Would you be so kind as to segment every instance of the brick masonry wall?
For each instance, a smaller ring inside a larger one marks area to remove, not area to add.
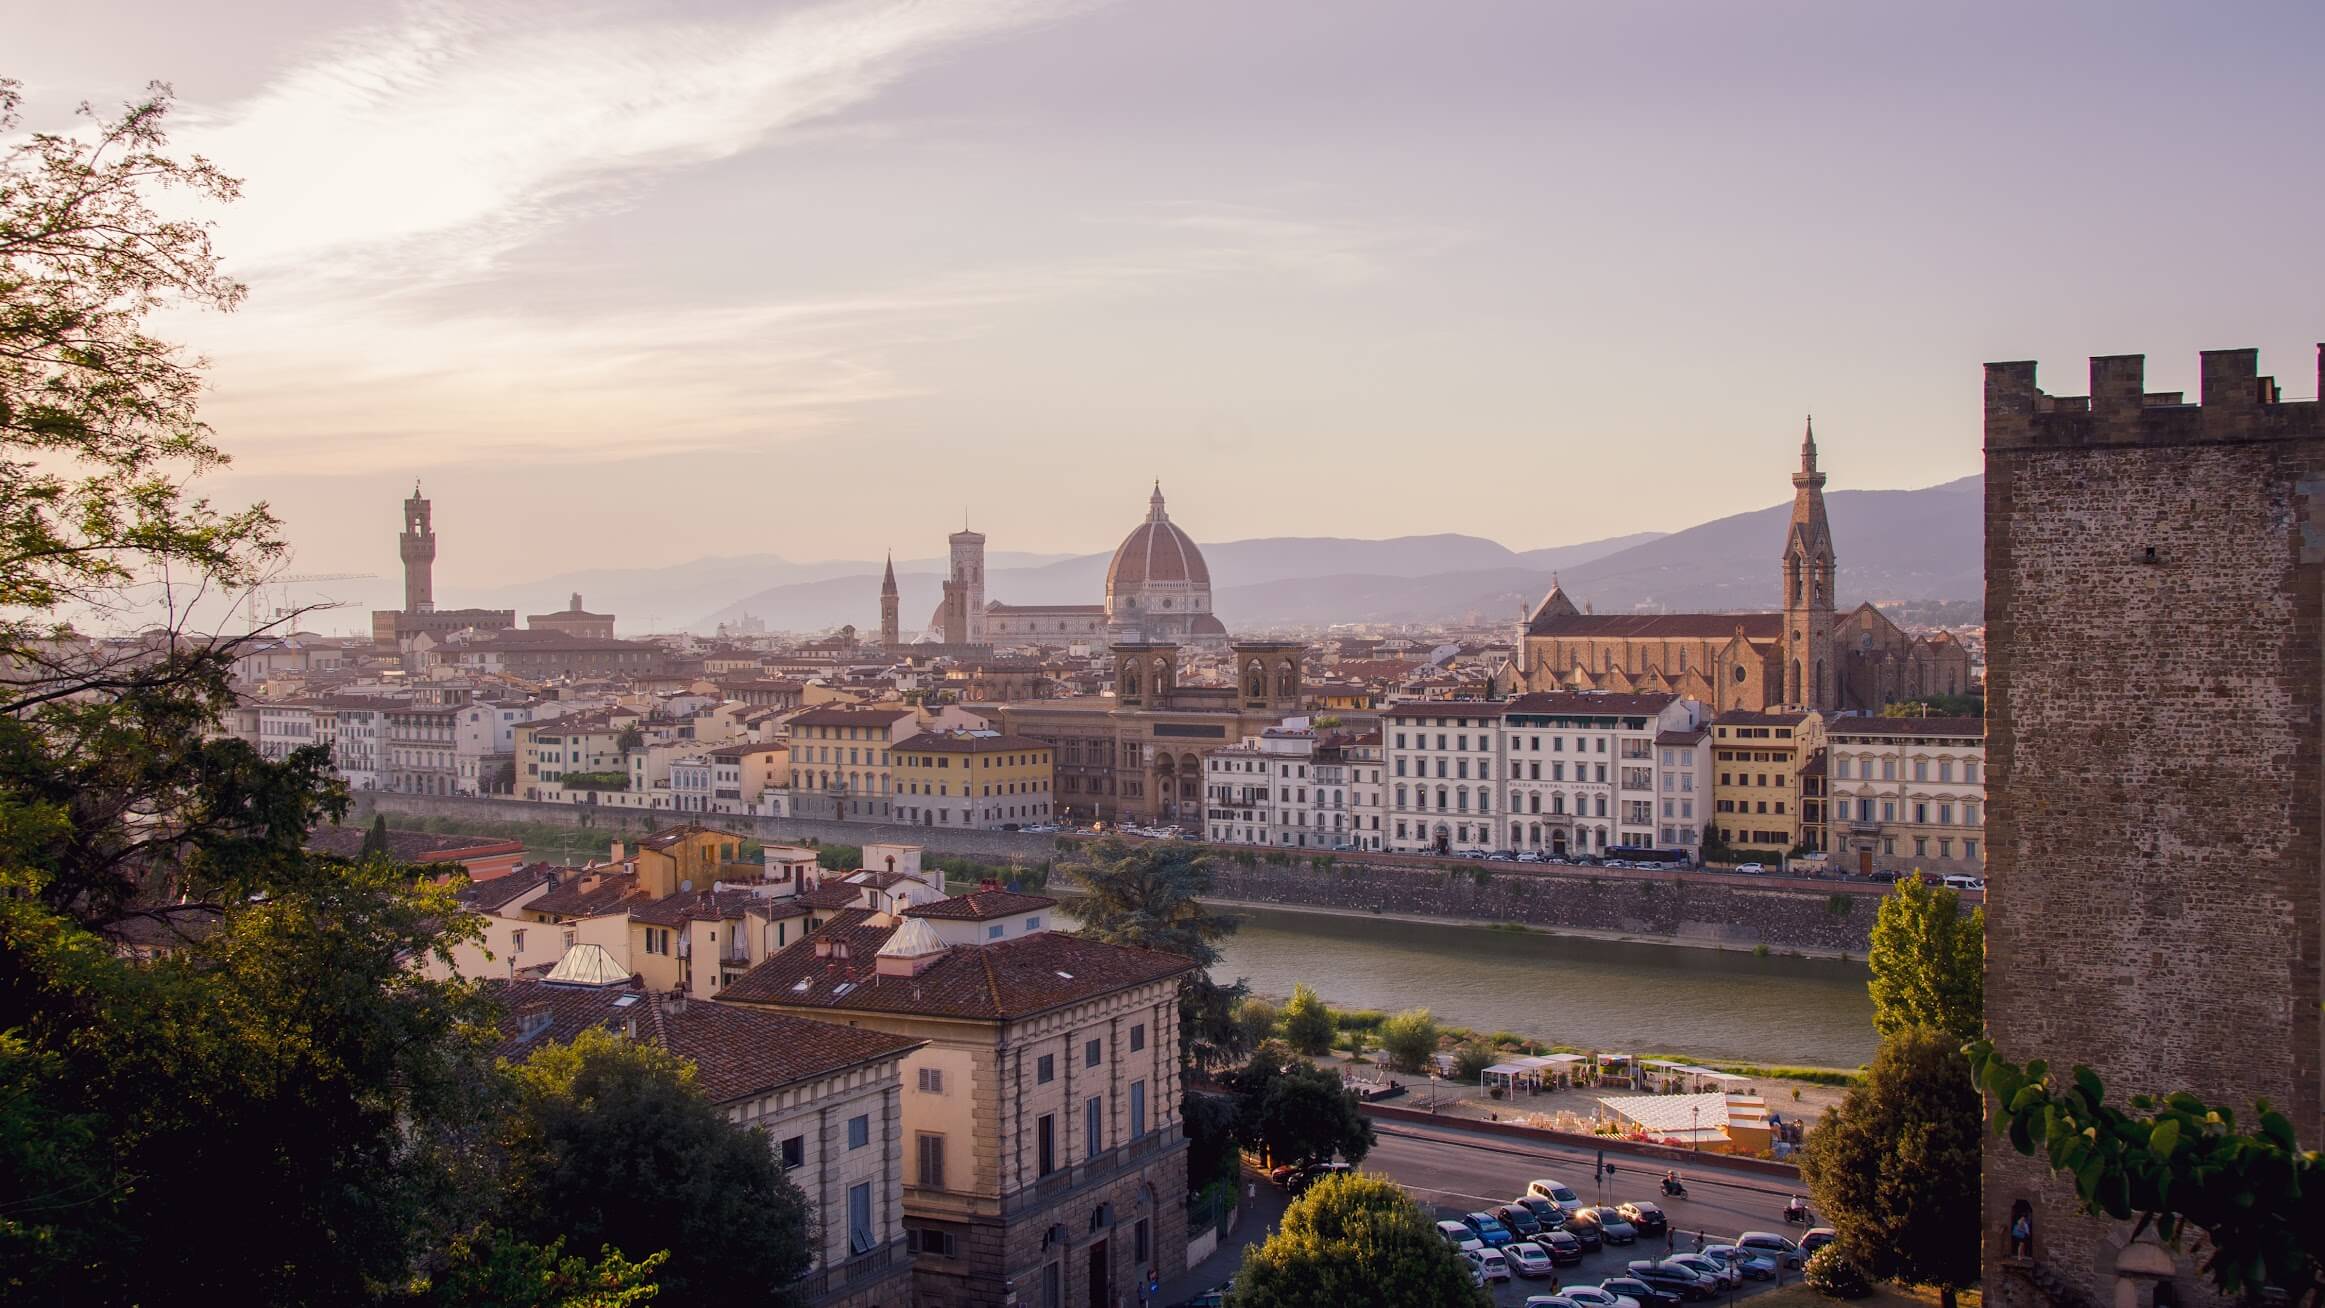
[[[2320,1143],[2320,698],[2325,648],[2320,620],[2325,451],[2312,405],[2203,409],[2038,414],[2007,396],[1999,414],[1989,370],[1987,492],[1989,825],[1987,1016],[1991,1034],[2007,1057],[2093,1066],[2113,1097],[2186,1089],[2243,1109],[2259,1097],[2287,1110],[2309,1148]],[[2037,1257],[2101,1303],[2114,1301],[2113,1261],[2124,1230],[2076,1215],[2070,1186],[1990,1137],[1983,1167],[1987,1289],[2012,1308],[2039,1301],[2023,1283],[1999,1274],[2013,1203],[2032,1203]],[[2183,1257],[2178,1287],[2184,1301],[2204,1299],[2201,1279]]]

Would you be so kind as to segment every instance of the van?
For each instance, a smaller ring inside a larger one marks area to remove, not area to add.
[[[1984,891],[1985,883],[1981,878],[1960,874],[1952,874],[1942,878],[1941,884],[1945,887],[1957,890],[1969,890]]]

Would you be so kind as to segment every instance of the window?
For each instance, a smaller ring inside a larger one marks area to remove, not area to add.
[[[804,1162],[804,1136],[795,1135],[784,1139],[779,1144],[779,1161],[782,1168],[787,1171],[802,1166]]]
[[[1130,1033],[1130,1048],[1133,1053],[1145,1049],[1146,1039],[1146,1026],[1142,1023],[1132,1025]]]
[[[997,924],[988,927],[988,939],[997,940],[1003,937],[1005,930],[1005,925]]]
[[[1131,1114],[1130,1135],[1133,1140],[1140,1139],[1146,1134],[1146,1081],[1141,1080],[1130,1083],[1130,1110]]]
[[[848,1196],[849,1245],[851,1254],[862,1254],[871,1251],[877,1243],[873,1232],[872,1215],[872,1186],[869,1182],[857,1184],[849,1189]]]
[[[524,948],[525,931],[521,929],[513,930],[511,935],[512,947],[512,952],[521,953]]]
[[[918,1070],[918,1089],[923,1093],[942,1094],[944,1090],[943,1071],[939,1068],[923,1068]]]
[[[943,1189],[945,1184],[944,1162],[944,1135],[937,1133],[922,1132],[917,1134],[918,1166],[918,1184],[924,1187]]]
[[[1142,1267],[1150,1260],[1150,1232],[1148,1219],[1141,1218],[1134,1225],[1134,1262]]]
[[[847,1148],[852,1150],[869,1146],[869,1115],[859,1115],[849,1119],[847,1126]]]
[[[1085,1042],[1085,1067],[1095,1067],[1099,1065],[1102,1055],[1102,1042],[1097,1039],[1090,1039]]]
[[[1055,1114],[1043,1114],[1037,1120],[1037,1176],[1047,1176],[1056,1170]]]
[[[1055,1079],[1055,1056],[1050,1054],[1042,1054],[1037,1059],[1037,1066],[1036,1077],[1037,1084],[1045,1084]]]
[[[957,1256],[957,1239],[953,1232],[929,1228],[921,1228],[916,1233],[911,1245],[917,1252],[950,1258]]]
[[[1102,1139],[1103,1110],[1101,1097],[1090,1097],[1085,1104],[1085,1158],[1095,1157],[1103,1148]]]

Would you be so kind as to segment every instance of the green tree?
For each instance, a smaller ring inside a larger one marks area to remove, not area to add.
[[[1352,1163],[1360,1162],[1376,1140],[1372,1125],[1358,1113],[1356,1096],[1334,1074],[1295,1057],[1283,1045],[1271,1042],[1257,1050],[1248,1064],[1223,1078],[1236,1097],[1235,1121],[1238,1138],[1274,1163],[1332,1159],[1335,1155]]]
[[[1946,1308],[1952,1308],[1958,1289],[1977,1283],[1979,1275],[1979,1156],[1981,1106],[1968,1061],[1950,1034],[1912,1027],[1887,1039],[1859,1085],[1808,1134],[1799,1165],[1815,1202],[1833,1226],[1845,1256],[1875,1278],[1937,1287]]]
[[[695,1088],[693,1065],[659,1047],[592,1029],[566,1045],[544,1048],[513,1069],[518,1101],[506,1147],[509,1158],[505,1220],[518,1237],[543,1246],[563,1235],[581,1246],[670,1252],[657,1277],[668,1301],[690,1297],[766,1301],[812,1268],[808,1201],[784,1175],[762,1135],[734,1125]]]
[[[612,1248],[602,1249],[597,1263],[565,1251],[562,1236],[544,1246],[522,1242],[495,1228],[457,1237],[446,1252],[447,1266],[433,1278],[422,1298],[426,1303],[461,1308],[634,1308],[653,1299],[658,1289],[652,1275],[669,1257],[659,1252],[633,1262]]]
[[[1323,1178],[1289,1206],[1276,1232],[1261,1244],[1248,1246],[1227,1302],[1233,1308],[1340,1308],[1357,1303],[1379,1308],[1483,1308],[1492,1301],[1472,1284],[1463,1258],[1434,1229],[1430,1218],[1392,1181],[1359,1172]]]
[[[645,742],[644,733],[637,725],[633,724],[623,728],[617,735],[616,744],[619,751],[625,754],[640,750]]]
[[[1886,1038],[1915,1027],[1927,1027],[1953,1037],[1957,1045],[1976,1037],[1982,1029],[1984,920],[1982,907],[1962,915],[1958,892],[1911,877],[1901,879],[1880,904],[1871,934],[1868,964],[1876,1030]]]
[[[389,833],[384,812],[376,815],[359,848],[358,857],[367,860],[374,857],[387,857],[390,851]]]
[[[1995,1100],[1994,1126],[2021,1154],[2043,1152],[2052,1171],[2071,1174],[2083,1211],[2156,1229],[2176,1248],[2190,1229],[2202,1234],[2202,1268],[2225,1297],[2252,1300],[2265,1288],[2281,1289],[2294,1303],[2325,1304],[2325,1154],[2301,1148],[2292,1121],[2263,1102],[2254,1105],[2251,1129],[2239,1129],[2235,1113],[2186,1093],[2130,1098],[2131,1113],[2107,1105],[2103,1083],[2088,1067],[2077,1066],[2062,1080],[2040,1059],[2021,1067],[1998,1056],[1988,1041],[1973,1043],[1969,1055],[1979,1083]]]
[[[1233,1180],[1241,1170],[1237,1136],[1237,1102],[1233,1097],[1212,1093],[1189,1091],[1182,1096],[1182,1124],[1188,1142],[1188,1189],[1191,1193],[1216,1180]]]
[[[1128,842],[1116,836],[1090,843],[1057,868],[1083,892],[1074,909],[1084,937],[1180,955],[1201,965],[1181,986],[1181,1061],[1186,1069],[1208,1071],[1247,1055],[1252,1046],[1234,1013],[1249,988],[1241,979],[1223,985],[1209,974],[1220,958],[1218,944],[1235,930],[1235,920],[1213,912],[1200,900],[1215,888],[1215,866],[1209,853],[1184,841]]]
[[[1382,1048],[1392,1068],[1409,1072],[1422,1072],[1437,1049],[1440,1032],[1433,1014],[1426,1008],[1412,1008],[1393,1015],[1382,1024],[1380,1040]]]
[[[1478,1084],[1486,1069],[1498,1062],[1496,1052],[1490,1047],[1472,1040],[1463,1042],[1452,1055],[1451,1078],[1472,1085]]]
[[[1281,1020],[1284,1041],[1295,1051],[1311,1056],[1319,1055],[1330,1049],[1337,1026],[1330,1011],[1314,990],[1304,983],[1296,984],[1292,996],[1282,1011]]]
[[[1280,1015],[1276,1007],[1265,999],[1255,996],[1246,996],[1236,1005],[1234,1016],[1247,1050],[1255,1050],[1266,1042],[1277,1037]]]

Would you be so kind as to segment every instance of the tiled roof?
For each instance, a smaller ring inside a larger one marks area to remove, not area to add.
[[[557,878],[561,872],[570,872],[546,863],[521,866],[508,874],[469,884],[458,889],[457,896],[463,905],[478,912],[489,913],[500,909],[537,886]]]
[[[722,746],[707,751],[710,757],[725,759],[739,759],[758,754],[786,752],[789,745],[779,742],[749,742],[738,744]]]
[[[457,862],[467,858],[485,858],[523,852],[523,842],[491,837],[441,834],[388,829],[388,856],[397,862],[418,863]],[[361,826],[320,826],[309,832],[305,845],[310,852],[347,859],[358,858],[369,828]]]
[[[711,921],[740,918],[754,896],[746,891],[681,891],[631,909],[632,920],[652,925],[677,927],[689,921]]]
[[[903,718],[915,716],[915,710],[910,708],[822,707],[800,713],[790,720],[793,725],[824,726],[884,726]]]
[[[1775,612],[1738,612],[1726,613],[1630,614],[1551,614],[1529,624],[1528,636],[1594,639],[1722,639],[1737,635],[1739,628],[1748,641],[1774,641],[1782,638],[1783,614]]]
[[[635,873],[627,872],[590,874],[585,872],[576,875],[526,906],[528,910],[560,917],[584,918],[597,916],[629,907],[624,901],[643,900],[644,892],[640,890]],[[594,888],[584,889],[585,882],[593,875],[600,879]]]
[[[841,914],[821,930],[767,959],[724,990],[723,1001],[848,1011],[920,1014],[980,1020],[1013,1020],[1142,985],[1169,980],[1196,969],[1194,962],[1174,954],[1102,943],[1048,930],[985,945],[951,947],[916,976],[880,977],[873,968],[876,953],[896,929],[896,919],[857,911]],[[846,957],[819,955],[818,949],[844,944]]]
[[[1048,750],[1052,748],[1051,743],[1021,736],[938,733],[920,733],[893,747],[899,751],[966,753]]]
[[[799,899],[813,909],[822,910],[840,910],[854,908],[860,899],[862,887],[844,882],[827,882],[823,884],[806,888],[799,894]]]
[[[1808,715],[1799,711],[1764,711],[1741,709],[1734,709],[1719,714],[1714,720],[1717,725],[1772,726],[1795,726],[1804,722]]]
[[[1706,730],[1698,728],[1690,730],[1665,731],[1658,733],[1655,741],[1656,745],[1691,746],[1702,742],[1709,734]]]
[[[1658,715],[1678,697],[1669,693],[1635,694],[1604,692],[1544,692],[1520,696],[1510,701],[1509,712],[1516,713],[1577,716],[1590,715]]]
[[[501,1057],[520,1058],[547,1044],[566,1042],[592,1026],[626,1031],[634,1020],[635,1037],[652,1041],[695,1063],[698,1086],[713,1103],[729,1103],[870,1062],[899,1058],[926,1043],[878,1031],[700,1000],[678,1003],[628,987],[574,987],[533,980],[489,981],[486,986],[503,1007]],[[549,1023],[528,1038],[521,1035],[520,1014],[543,1005]]]
[[[917,906],[904,910],[904,916],[949,920],[981,921],[1038,911],[1055,905],[1057,900],[1045,896],[1006,891],[974,891],[962,895]]]
[[[1828,735],[1843,735],[1984,737],[1984,719],[1971,716],[1891,717],[1852,717],[1830,719],[1827,724]]]
[[[1509,711],[1510,703],[1506,701],[1439,700],[1400,701],[1387,707],[1383,712],[1392,718],[1435,717],[1478,717],[1497,718]]]

